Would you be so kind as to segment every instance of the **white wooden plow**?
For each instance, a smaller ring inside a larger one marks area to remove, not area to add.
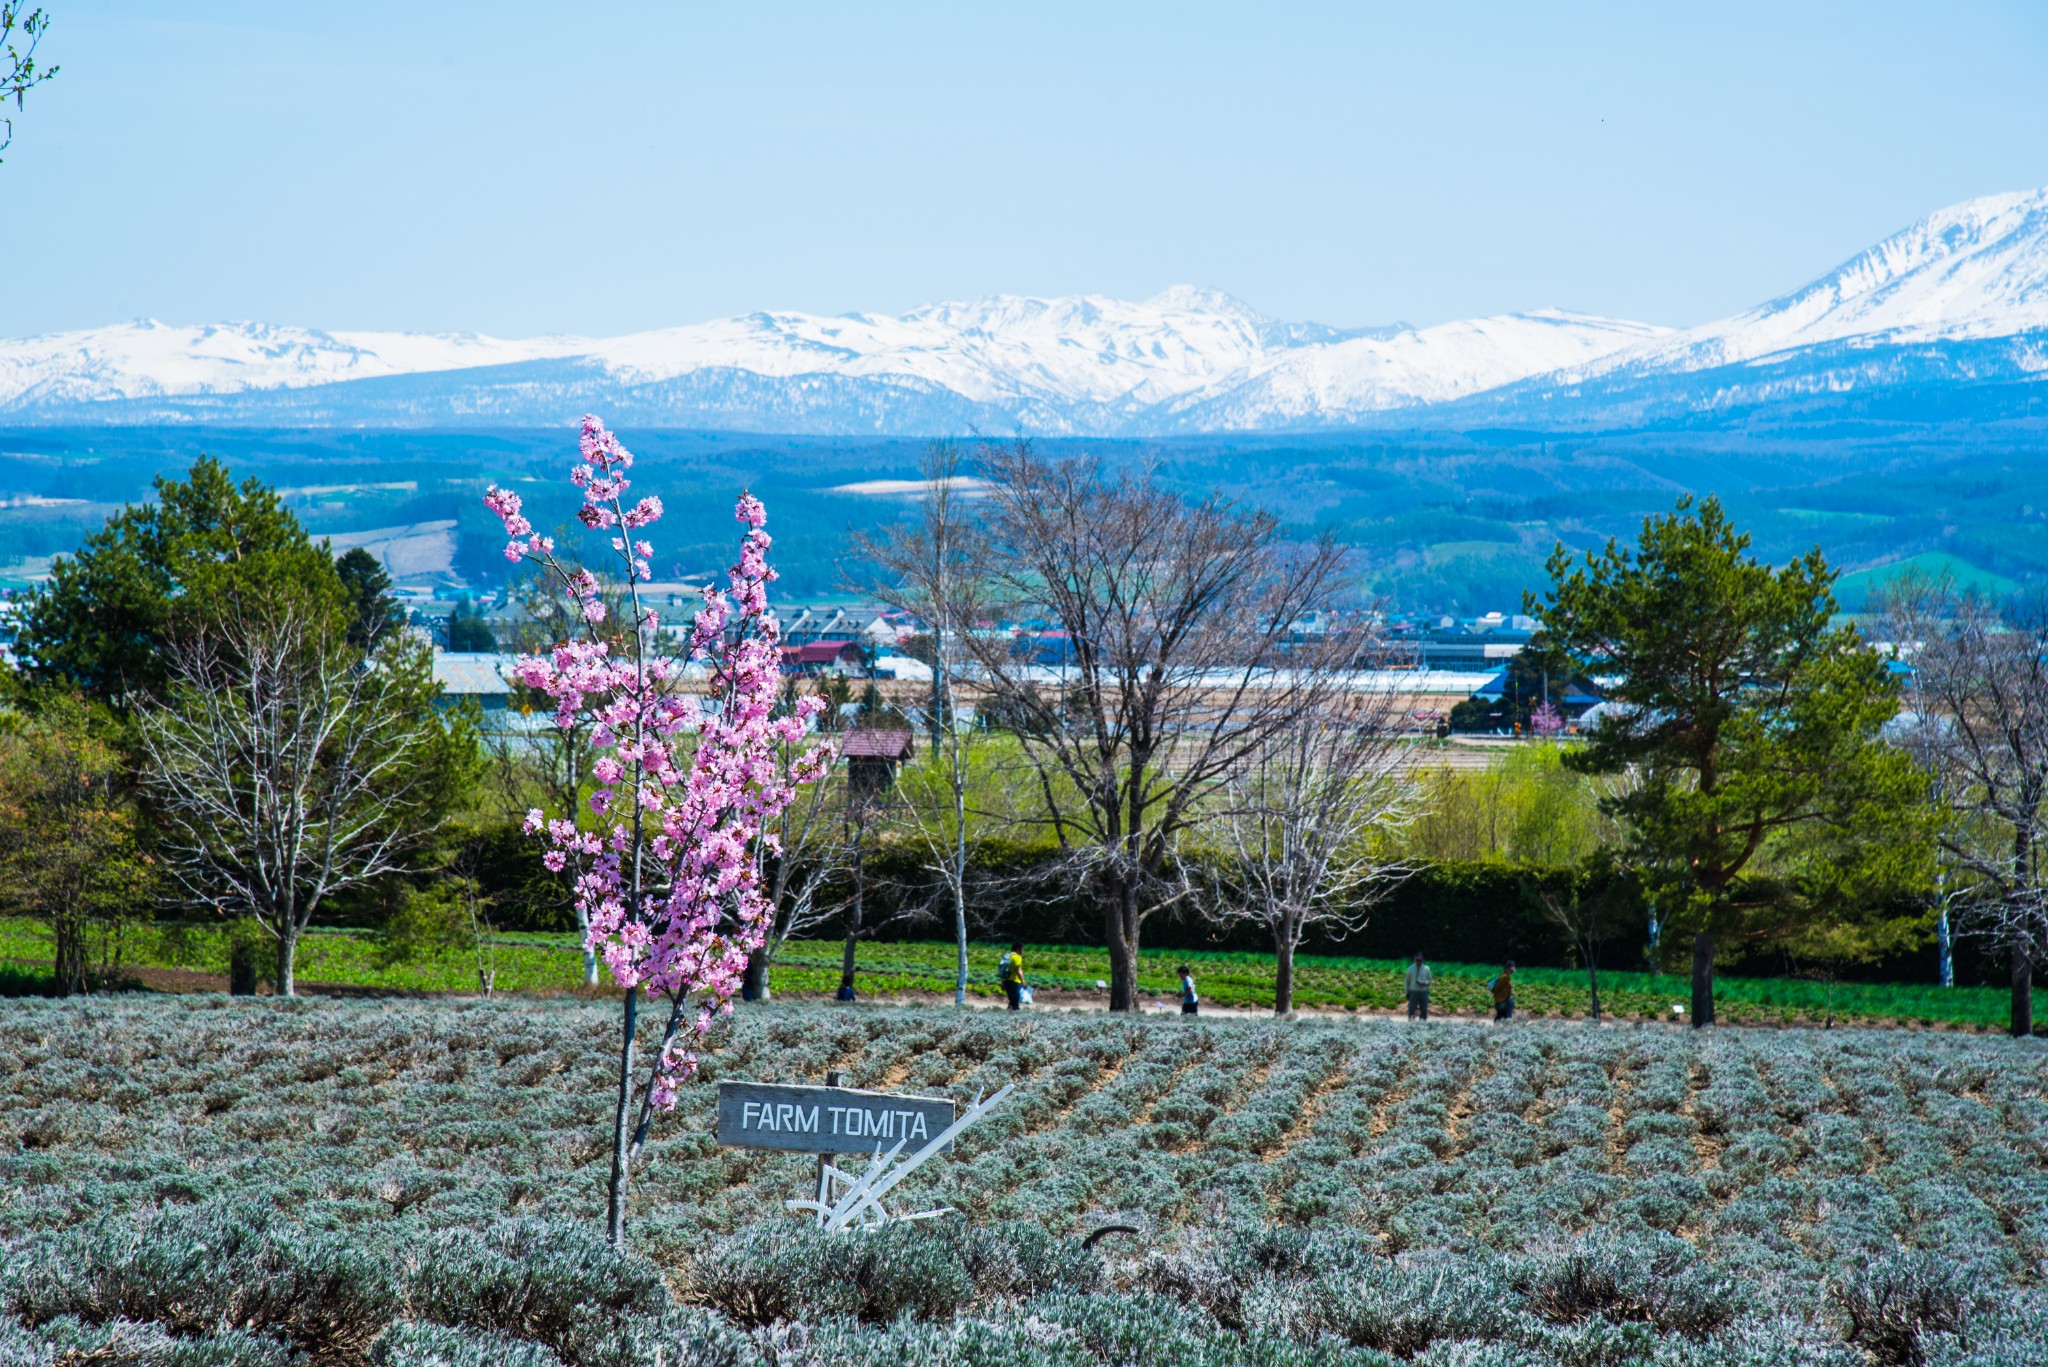
[[[882,1198],[930,1158],[947,1148],[956,1137],[1010,1096],[1015,1084],[1008,1084],[993,1094],[977,1098],[953,1123],[907,1157],[902,1156],[908,1140],[899,1140],[885,1151],[877,1143],[864,1171],[856,1174],[842,1170],[829,1156],[821,1153],[816,1197],[786,1202],[790,1209],[816,1212],[820,1228],[835,1231],[875,1229],[887,1223],[925,1220],[951,1213],[951,1206],[897,1215],[885,1208]]]

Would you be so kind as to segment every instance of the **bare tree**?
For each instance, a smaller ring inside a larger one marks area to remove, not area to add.
[[[744,1000],[768,1000],[770,995],[769,975],[775,958],[786,942],[820,929],[840,909],[826,897],[833,884],[852,870],[853,846],[843,836],[843,782],[835,783],[828,777],[798,790],[798,795],[781,813],[755,852],[761,863],[761,884],[773,907],[773,917],[760,948],[750,957],[742,990]],[[784,762],[795,760],[791,748]]]
[[[866,925],[867,859],[871,840],[892,802],[890,794],[872,778],[859,783],[849,771],[842,807],[843,845],[851,875],[851,894],[845,908],[842,954],[842,975],[836,996],[839,1001],[855,1001],[858,945],[861,939],[880,927]]]
[[[1590,1019],[1597,1023],[1603,1018],[1597,976],[1602,949],[1615,922],[1619,900],[1637,887],[1632,872],[1611,850],[1602,849],[1590,856],[1563,886],[1556,886],[1539,877],[1530,880],[1530,891],[1548,919],[1569,935],[1588,977]]]
[[[1899,739],[1933,776],[1933,793],[1949,810],[1938,839],[1956,899],[1959,929],[2003,946],[2011,964],[2011,1028],[2014,1035],[2031,1035],[2033,966],[2048,962],[2048,758],[2048,599],[2037,594],[2002,611],[1979,594],[1957,591],[1947,582],[1913,581],[1896,587],[1886,607],[1892,639],[1909,649],[1913,679],[1906,697],[1913,712]]]
[[[1343,665],[1301,682],[1313,701],[1261,745],[1247,765],[1226,778],[1227,799],[1214,824],[1224,847],[1216,875],[1220,893],[1208,914],[1222,924],[1255,923],[1271,934],[1276,957],[1275,1014],[1293,1011],[1294,957],[1304,934],[1311,926],[1336,939],[1362,929],[1374,902],[1409,873],[1409,863],[1389,856],[1387,839],[1410,819],[1418,806],[1419,787],[1406,773],[1405,744],[1393,730],[1392,692],[1382,688],[1353,688]]]
[[[431,709],[432,683],[423,650],[400,642],[368,660],[331,627],[289,607],[265,616],[240,614],[172,649],[166,694],[145,704],[139,715],[145,787],[160,817],[167,871],[194,897],[253,917],[277,942],[277,991],[294,994],[294,956],[303,931],[329,895],[405,869],[408,855],[438,827],[446,777],[443,727]]]
[[[1111,472],[1099,460],[1047,461],[1022,442],[982,450],[991,484],[979,576],[1015,612],[1036,606],[1064,632],[1063,662],[1049,669],[986,632],[963,637],[993,700],[1014,723],[1039,780],[1045,824],[1099,901],[1111,963],[1110,1009],[1137,1010],[1137,957],[1143,920],[1190,890],[1172,874],[1173,850],[1211,792],[1298,718],[1307,701],[1279,669],[1291,625],[1327,597],[1343,555],[1326,540],[1297,550],[1283,544],[1275,517],[1242,509],[1217,494],[1193,502],[1162,486],[1149,470]]]
[[[957,684],[966,632],[973,626],[985,604],[973,557],[979,534],[964,504],[964,457],[956,444],[945,440],[929,446],[921,463],[922,505],[918,523],[894,526],[860,543],[861,552],[881,573],[869,590],[892,607],[915,616],[930,628],[933,644],[931,697],[925,718],[934,768],[943,773],[950,812],[927,802],[909,802],[904,810],[947,890],[952,907],[956,942],[956,1005],[965,1006],[968,974],[968,910],[967,906],[969,737],[960,720]]]

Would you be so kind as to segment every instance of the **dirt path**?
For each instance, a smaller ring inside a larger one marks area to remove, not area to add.
[[[1410,1024],[1425,1030],[1440,1024],[1463,1028],[1492,1025],[1489,1011],[1462,1013],[1433,1006],[1429,1023],[1407,1022],[1404,1012],[1320,1007],[1299,1008],[1287,1019],[1320,1022],[1366,1020]],[[226,975],[172,968],[125,966],[118,971],[123,982],[143,991],[168,994],[227,993],[230,984]],[[303,997],[387,999],[474,998],[477,993],[323,983],[301,979],[296,988]],[[1029,1011],[1067,1013],[1108,1013],[1108,992],[1049,988],[1038,990]],[[861,996],[858,1005],[905,1007],[953,1006],[951,991],[897,992]],[[1958,1022],[1911,1023],[1850,1020],[1840,1028],[1987,1033],[1984,1027]],[[1517,1020],[1565,1021],[1600,1029],[1656,1025],[1682,1030],[1684,1022],[1607,1018],[1596,1023],[1577,1016],[1545,1016],[1517,1011]],[[1199,1020],[1274,1020],[1273,1012],[1264,1008],[1220,1006],[1204,1002]],[[1722,1021],[1717,1028],[1782,1030],[1824,1028],[1820,1020],[1798,1019],[1790,1021]],[[580,986],[539,992],[504,992],[500,996],[608,998],[616,994],[609,988],[587,989]],[[1169,997],[1155,996],[1140,1001],[1139,1015],[1178,1016],[1179,1002]],[[1001,1011],[1006,1005],[1001,997],[969,995],[967,1005],[976,1010]],[[829,993],[783,992],[777,999],[827,1001]],[[48,960],[8,959],[0,962],[47,971],[52,966]],[[258,995],[273,995],[267,984],[259,988]]]

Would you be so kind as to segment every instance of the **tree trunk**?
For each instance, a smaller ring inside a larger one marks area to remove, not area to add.
[[[965,1006],[968,977],[968,939],[965,894],[966,855],[964,781],[961,773],[956,741],[955,772],[953,782],[955,821],[955,844],[952,889],[955,904],[957,953],[955,1006]]]
[[[1274,1011],[1276,1016],[1287,1016],[1293,1012],[1295,928],[1284,916],[1275,925],[1276,983],[1275,988]]]
[[[2033,1030],[2031,957],[2025,943],[2017,940],[2011,945],[2011,1034],[2017,1038],[2031,1037]]]
[[[770,966],[769,954],[765,945],[749,956],[742,980],[741,991],[742,1000],[748,1002],[764,1001],[769,999],[768,971]]]
[[[965,1006],[968,977],[968,951],[967,928],[964,901],[957,883],[954,889],[956,917],[956,977],[955,1006]]]
[[[53,918],[53,931],[55,940],[53,974],[55,986],[59,995],[67,996],[83,993],[87,987],[86,950],[83,928],[74,918],[61,914]]]
[[[258,944],[239,935],[233,935],[231,930],[230,951],[230,995],[256,996],[260,973]]]
[[[1715,1024],[1714,991],[1714,962],[1715,944],[1713,934],[1702,929],[1694,938],[1693,951],[1691,1015],[1694,1028],[1703,1028]]]
[[[598,970],[599,960],[596,951],[588,943],[588,932],[589,928],[587,912],[579,905],[577,911],[578,926],[585,939],[585,946],[583,954],[583,982],[586,987],[597,987],[599,980]]]
[[[277,960],[277,971],[275,987],[276,996],[295,997],[295,958],[297,930],[287,925],[282,927],[278,937]]]
[[[1135,888],[1124,884],[1111,889],[1105,900],[1105,939],[1110,958],[1110,1011],[1115,1012],[1132,1012],[1138,1010],[1138,994],[1136,976],[1138,943]]]
[[[608,1192],[607,1237],[614,1247],[623,1249],[625,1238],[626,1198],[629,1174],[629,1150],[639,988],[636,984],[626,994],[624,1005],[618,1091],[613,1150]]]
[[[1587,954],[1586,959],[1589,981],[1590,1007],[1590,1019],[1597,1024],[1601,1017],[1601,1008],[1598,989],[1597,966],[1591,954]]]
[[[844,940],[841,982],[838,991],[838,1001],[852,1001],[856,999],[855,984],[857,944],[864,914],[864,892],[863,861],[857,854],[854,875],[854,894],[850,910],[848,928]]]

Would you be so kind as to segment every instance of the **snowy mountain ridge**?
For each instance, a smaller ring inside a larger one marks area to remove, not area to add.
[[[304,425],[553,424],[594,408],[645,424],[766,431],[911,434],[977,427],[1049,435],[1119,435],[1329,429],[1400,419],[1633,420],[1834,392],[2048,378],[2048,189],[1978,198],[1931,214],[1797,290],[1729,318],[1682,330],[1553,310],[1411,327],[1345,329],[1270,319],[1221,291],[1178,285],[1146,300],[1002,295],[926,306],[901,315],[765,312],[615,337],[502,339],[466,333],[330,332],[258,323],[173,326],[151,321],[0,342],[0,423],[226,421]]]
[[[623,391],[730,371],[773,381],[819,376],[934,389],[1059,432],[1123,425],[1164,404],[1194,407],[1225,398],[1247,384],[1286,385],[1347,410],[1369,411],[1453,397],[1603,353],[1661,330],[1550,312],[1418,330],[1401,327],[1349,330],[1269,320],[1220,292],[1181,285],[1140,303],[1093,296],[1047,299],[1013,296],[932,305],[901,315],[767,312],[605,339],[562,337],[508,340],[469,334],[330,332],[253,323],[181,327],[151,321],[0,343],[0,416],[126,402],[202,399],[396,377],[439,375],[458,381],[491,367],[572,361],[584,375],[594,366]],[[1304,359],[1301,378],[1287,382],[1288,361]]]
[[[1940,210],[1860,253],[1827,274],[1790,293],[1732,317],[1670,334],[1659,342],[1602,358],[1578,373],[1585,377],[1618,371],[1695,370],[1749,362],[1801,348],[1831,344],[1892,345],[2012,336],[2048,329],[2048,189],[1982,197]]]

